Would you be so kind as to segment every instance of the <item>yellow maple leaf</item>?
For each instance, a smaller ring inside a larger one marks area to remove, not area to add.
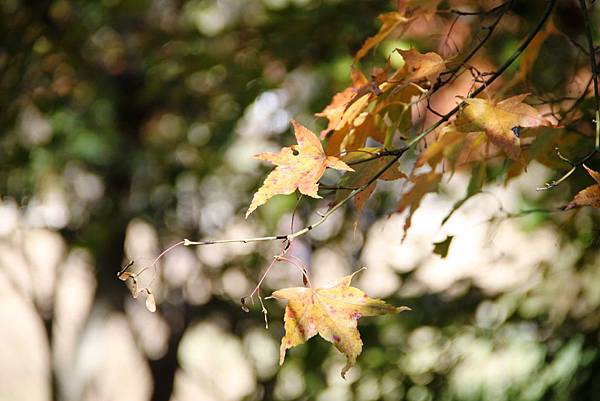
[[[353,171],[349,166],[336,157],[326,155],[319,139],[308,129],[295,121],[292,121],[298,145],[283,148],[279,153],[263,153],[253,156],[258,159],[269,161],[277,166],[266,178],[263,184],[255,194],[251,203],[246,213],[246,217],[259,206],[263,204],[274,195],[292,193],[297,189],[303,194],[316,198],[321,198],[317,193],[318,187],[318,181],[324,173],[325,169],[329,167],[340,170]]]
[[[400,312],[411,309],[407,307],[396,307],[381,300],[370,298],[361,290],[350,286],[351,280],[356,273],[343,277],[332,287],[314,289],[303,287],[297,287],[278,290],[271,294],[273,298],[288,301],[284,318],[286,335],[282,338],[280,350],[280,365],[283,363],[287,349],[302,344],[318,333],[322,337],[331,343],[346,356],[347,362],[341,373],[343,378],[348,370],[356,363],[356,359],[362,349],[362,342],[357,327],[357,320],[364,316],[373,316]]]
[[[434,52],[420,53],[417,49],[402,50],[398,49],[396,50],[403,58],[405,63],[402,68],[397,71],[389,80],[391,83],[402,81],[418,82],[424,79],[426,79],[432,83],[436,81],[440,73],[445,70],[445,61],[440,55]]]
[[[533,127],[546,126],[550,125],[537,109],[522,102],[529,94],[521,94],[498,102],[477,98],[463,100],[468,105],[462,110],[462,114],[470,121],[483,129],[491,142],[503,150],[511,159],[518,160],[521,152],[520,147],[520,140],[518,134],[518,129],[522,127]]]
[[[405,29],[409,28],[407,24],[412,21],[408,18],[407,18],[400,12],[391,12],[382,14],[377,18],[383,23],[377,34],[367,39],[365,42],[356,54],[354,61],[357,62],[367,54],[369,50],[376,46],[398,28],[403,25],[405,25]]]
[[[577,207],[585,206],[589,206],[599,208],[600,206],[600,173],[593,170],[584,165],[584,167],[589,174],[597,183],[584,189],[577,193],[573,199],[564,209],[567,210]]]

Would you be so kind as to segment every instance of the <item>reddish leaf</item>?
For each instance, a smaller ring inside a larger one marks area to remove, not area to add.
[[[410,178],[414,185],[408,192],[403,195],[397,207],[397,212],[401,213],[408,208],[409,212],[404,224],[404,236],[405,236],[412,223],[412,217],[414,213],[418,208],[423,198],[427,193],[435,191],[441,179],[442,175],[433,171]]]
[[[600,206],[600,173],[593,170],[584,165],[585,169],[589,174],[596,182],[596,184],[590,186],[577,193],[573,199],[564,209],[567,210],[577,207],[588,206],[599,208]]]

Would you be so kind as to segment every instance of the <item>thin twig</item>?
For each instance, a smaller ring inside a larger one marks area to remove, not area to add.
[[[449,12],[456,14],[460,16],[475,16],[479,15],[480,16],[493,14],[497,12],[512,2],[513,1],[507,1],[499,5],[488,10],[486,10],[474,12],[463,11],[454,9],[450,9]]]
[[[469,62],[472,57],[484,46],[507,11],[511,6],[514,0],[505,2],[492,10],[485,14],[491,14],[501,9],[506,8],[497,18],[492,24],[484,28],[487,31],[485,36],[479,42],[468,54],[458,66],[446,72],[441,74],[442,75],[449,73],[451,75],[443,80],[445,81],[438,81],[433,90],[433,93],[449,82],[457,75],[461,68],[463,66]],[[475,14],[462,13],[458,15],[473,15]]]
[[[554,7],[556,0],[548,0],[548,5],[542,17],[536,26],[522,43],[505,62],[501,65],[499,69],[495,72],[480,86],[469,95],[468,98],[473,98],[482,92],[507,70],[512,64],[525,50],[529,46],[531,42],[540,31],[548,19]],[[437,121],[437,122],[422,132],[406,144],[406,147],[409,148],[413,146],[431,132],[450,119],[454,114],[458,112],[465,102],[463,101]]]
[[[379,151],[371,158],[361,160],[351,164],[357,164],[387,156],[393,156],[390,161],[364,184],[353,190],[345,197],[323,214],[319,220],[305,227],[290,234],[251,238],[196,241],[185,239],[171,246],[161,253],[152,263],[154,267],[160,258],[179,245],[192,246],[232,243],[246,243],[279,240],[283,240],[287,243],[284,248],[284,253],[288,248],[290,243],[296,238],[304,235],[322,224],[334,213],[359,193],[365,190],[392,166],[406,151],[414,146],[428,134],[433,131],[447,121],[458,112],[465,102],[463,101],[433,124],[409,141],[401,148]],[[473,98],[483,91],[492,83],[505,72],[508,67],[521,55],[541,29],[550,15],[557,0],[548,0],[548,5],[542,17],[535,28],[518,48],[489,79],[471,93],[467,98]],[[512,4],[512,0],[506,4]],[[274,257],[275,260],[282,257]]]
[[[576,169],[592,158],[596,153],[600,151],[600,99],[598,79],[598,69],[595,56],[595,47],[593,42],[592,29],[585,0],[580,0],[580,4],[582,11],[588,44],[589,50],[589,56],[591,68],[594,91],[595,104],[596,108],[595,113],[595,142],[593,150],[577,162],[572,162],[558,153],[560,159],[571,164],[571,168],[562,176],[558,179],[545,184],[544,187],[537,188],[538,191],[547,190],[555,187],[563,182],[576,171]],[[587,92],[587,87],[582,95],[583,97]]]
[[[585,0],[580,0],[580,4],[582,9],[584,22],[586,29],[586,34],[589,50],[589,56],[594,85],[594,93],[596,110],[595,113],[595,151],[600,151],[600,98],[598,78],[598,68],[595,56],[596,51],[594,46],[592,28]]]

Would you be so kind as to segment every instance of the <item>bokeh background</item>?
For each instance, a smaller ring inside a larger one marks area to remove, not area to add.
[[[362,319],[359,325],[366,345],[357,365],[341,380],[342,355],[319,337],[290,351],[283,367],[277,365],[283,305],[266,299],[268,330],[258,302],[245,314],[238,300],[250,292],[273,256],[282,248],[280,243],[234,244],[176,248],[139,281],[151,285],[159,307],[154,315],[145,310],[143,295],[136,300],[115,274],[131,259],[135,268],[150,264],[160,251],[182,239],[223,239],[285,233],[317,219],[329,201],[299,200],[295,195],[275,197],[245,221],[242,214],[269,168],[250,157],[294,142],[288,122],[292,117],[318,132],[325,122],[314,117],[349,80],[353,54],[379,27],[375,16],[394,7],[385,0],[2,0],[0,10],[0,400],[205,401],[264,400],[600,400],[600,290],[599,219],[597,211],[518,213],[522,210],[556,207],[592,180],[579,172],[559,189],[542,193],[534,190],[562,170],[535,163],[518,180],[487,184],[483,193],[465,203],[441,229],[439,224],[467,188],[468,174],[459,171],[444,181],[440,193],[426,197],[402,243],[404,215],[389,215],[405,186],[395,183],[382,184],[355,228],[352,207],[333,215],[327,223],[293,243],[291,252],[307,263],[313,283],[320,286],[367,265],[355,282],[372,296],[414,309],[401,315]],[[555,35],[541,48],[528,91],[553,96],[578,96],[589,79],[577,2],[561,1],[553,22],[570,37]],[[454,25],[452,41],[445,38],[454,18],[443,14],[418,24],[401,40],[385,41],[363,65],[381,65],[395,47],[435,50],[448,57],[484,33],[485,19],[465,16]],[[515,49],[544,7],[545,1],[517,1],[475,63],[493,69]],[[264,297],[274,289],[302,284],[298,270],[276,263],[261,289]],[[453,95],[469,87],[463,81],[437,100],[436,107],[447,110],[457,102]],[[434,244],[454,236],[446,258],[434,253]],[[472,1],[471,11],[495,3]],[[584,102],[582,121],[591,121]],[[403,161],[408,172],[414,155]],[[508,74],[518,75],[518,63]]]

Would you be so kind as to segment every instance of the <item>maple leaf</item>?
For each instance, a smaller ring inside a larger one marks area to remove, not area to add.
[[[361,71],[353,67],[351,71],[352,81],[352,86],[347,88],[343,91],[335,94],[331,102],[322,112],[314,114],[319,117],[324,117],[329,120],[328,127],[321,132],[321,139],[324,139],[327,134],[331,131],[342,125],[341,121],[351,101],[355,101],[359,97],[365,94],[360,89],[368,85],[368,81]]]
[[[402,312],[411,309],[405,306],[399,307],[388,304],[381,300],[368,297],[365,292],[349,285],[356,272],[338,280],[336,284],[330,287],[314,289],[303,287],[286,288],[273,292],[272,297],[281,300],[288,300],[284,318],[285,328],[285,335],[282,339],[280,350],[280,365],[283,363],[287,349],[302,344],[318,333],[321,337],[330,342],[347,357],[347,362],[341,373],[342,377],[356,363],[356,359],[362,349],[362,342],[357,326],[357,320],[364,316],[372,316]]]
[[[414,184],[412,188],[403,195],[397,207],[397,212],[401,213],[409,207],[409,211],[404,224],[404,228],[403,241],[412,223],[412,217],[414,213],[418,208],[422,200],[426,194],[436,191],[439,183],[443,175],[435,172],[436,171],[431,171],[431,172],[411,177],[411,180]]]
[[[405,63],[402,68],[395,73],[390,79],[391,82],[403,80],[404,81],[417,82],[421,80],[426,79],[431,82],[435,82],[441,72],[443,72],[445,68],[445,61],[440,55],[434,52],[421,53],[415,49],[404,50],[396,49],[396,50],[403,58]]]
[[[519,80],[524,80],[528,78],[532,72],[534,65],[540,54],[543,45],[551,36],[561,35],[561,32],[556,27],[552,19],[550,19],[545,25],[543,29],[538,33],[524,52],[517,76]]]
[[[463,100],[467,105],[462,111],[462,115],[477,126],[483,129],[490,141],[503,150],[511,159],[518,160],[521,152],[520,147],[520,140],[518,134],[513,130],[522,127],[537,127],[550,125],[548,121],[542,116],[538,110],[527,104],[522,102],[529,94],[521,94],[498,102],[477,98]]]
[[[269,161],[277,166],[266,178],[263,184],[255,194],[246,214],[246,218],[259,206],[263,204],[274,195],[292,193],[297,189],[303,194],[316,198],[321,198],[317,193],[319,180],[327,167],[347,171],[354,170],[336,157],[325,155],[320,140],[308,129],[295,121],[292,121],[298,145],[283,148],[279,153],[263,153],[253,156],[258,159]]]
[[[435,142],[430,143],[426,149],[419,155],[416,163],[416,167],[420,167],[427,163],[434,169],[444,158],[453,165],[457,158],[464,144],[466,136],[464,133],[454,130],[450,126],[445,126],[440,129],[440,133]]]
[[[600,173],[593,170],[584,165],[584,167],[589,174],[597,183],[584,189],[577,193],[571,202],[565,206],[565,211],[576,207],[587,206],[596,207],[596,208],[600,207]]]
[[[438,5],[442,0],[398,0],[399,7],[398,5],[399,10],[407,15],[418,17],[423,17],[429,21],[436,14]]]
[[[399,27],[411,21],[410,19],[405,17],[402,12],[393,12],[382,14],[377,18],[383,23],[377,34],[367,39],[359,50],[355,56],[355,62],[359,61],[362,58],[369,52],[369,50],[376,46]],[[405,29],[408,27],[406,24]]]
[[[340,186],[351,188],[358,188],[368,183],[374,175],[383,169],[395,156],[386,156],[371,160],[368,160],[356,165],[354,172],[346,173],[340,181]],[[374,181],[354,197],[354,202],[356,209],[357,220],[361,212],[364,205],[375,190],[378,182]],[[399,162],[396,162],[386,170],[377,180],[391,181],[407,177],[399,169]],[[350,193],[350,189],[343,189],[337,191],[336,198],[336,204]],[[372,150],[373,154],[383,149],[376,148]]]

